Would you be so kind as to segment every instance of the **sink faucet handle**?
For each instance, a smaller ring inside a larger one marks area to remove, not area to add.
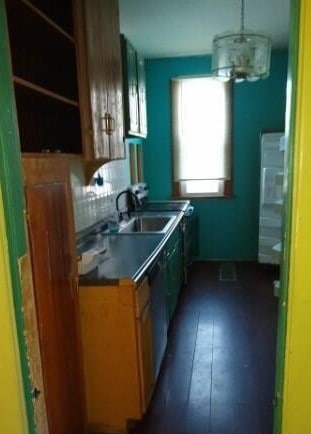
[[[122,219],[123,213],[120,209],[119,205],[119,201],[121,196],[126,195],[126,201],[127,215],[129,211],[128,212],[129,207],[128,202],[128,190],[123,190],[117,195],[116,200],[116,210],[118,214],[119,218],[119,221],[123,220]]]
[[[137,194],[134,192],[130,190],[129,189],[129,193],[128,197],[129,201],[129,205],[131,209],[132,210],[136,211],[137,209],[137,208],[141,207],[142,203]]]

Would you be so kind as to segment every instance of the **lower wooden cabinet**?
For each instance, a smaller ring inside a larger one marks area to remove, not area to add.
[[[88,432],[126,432],[128,421],[141,419],[150,401],[154,386],[152,343],[152,328],[150,306],[150,290],[147,278],[136,287],[130,283],[116,286],[79,286],[80,315],[87,409]]]
[[[43,380],[49,432],[51,434],[85,434],[86,425],[79,328],[77,296],[75,273],[74,227],[72,218],[71,201],[71,191],[68,166],[67,162],[61,158],[23,158],[26,204],[34,291],[38,325],[42,365]]]

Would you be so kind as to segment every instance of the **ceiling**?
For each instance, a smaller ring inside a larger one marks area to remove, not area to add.
[[[240,0],[119,0],[121,32],[125,34],[138,51],[146,58],[153,58],[205,54],[212,53],[212,40],[215,34],[231,30],[237,31],[240,27]],[[259,31],[269,35],[272,39],[272,45],[273,49],[286,47],[289,33],[289,10],[290,0],[245,0],[245,27],[254,31]]]

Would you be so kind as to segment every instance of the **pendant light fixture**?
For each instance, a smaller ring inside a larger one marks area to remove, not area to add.
[[[241,0],[241,26],[239,32],[227,32],[215,36],[213,40],[212,71],[214,75],[225,80],[234,79],[237,83],[245,80],[252,81],[256,81],[262,78],[269,77],[271,49],[271,39],[267,36],[244,29],[244,0]]]

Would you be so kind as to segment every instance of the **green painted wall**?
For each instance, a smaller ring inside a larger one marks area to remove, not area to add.
[[[233,197],[229,199],[199,199],[192,201],[199,219],[200,259],[232,259],[253,260],[257,258],[258,241],[260,162],[260,146],[259,137],[261,130],[284,130],[286,91],[287,65],[287,51],[275,51],[272,56],[270,78],[254,83],[234,84],[233,121]],[[148,136],[144,149],[144,166],[145,178],[150,188],[150,197],[154,199],[169,199],[172,194],[171,169],[172,165],[171,146],[171,126],[170,81],[171,77],[184,75],[209,74],[211,67],[211,56],[188,57],[146,60],[148,114]]]

